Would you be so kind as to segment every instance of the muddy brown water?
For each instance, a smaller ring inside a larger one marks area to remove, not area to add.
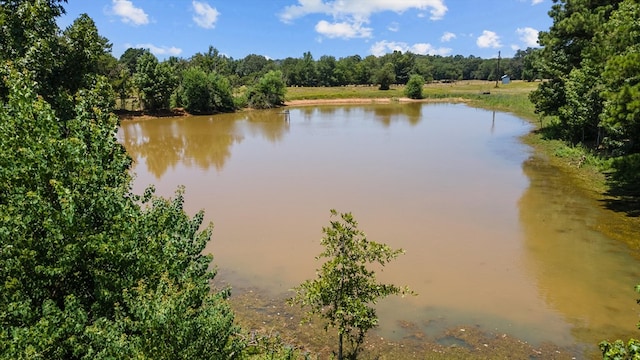
[[[530,130],[528,123],[512,115],[471,108],[461,104],[430,104],[414,103],[303,107],[290,109],[288,122],[280,109],[209,116],[169,118],[123,122],[118,136],[134,159],[134,191],[140,193],[151,183],[160,195],[171,196],[180,184],[186,187],[186,210],[192,214],[201,208],[216,227],[206,252],[213,252],[220,276],[232,285],[255,287],[267,294],[285,295],[291,287],[315,275],[322,227],[328,225],[329,209],[352,212],[369,239],[405,249],[406,253],[380,273],[380,279],[410,286],[419,296],[383,300],[378,307],[381,323],[379,334],[391,338],[403,336],[402,322],[410,321],[426,333],[436,336],[446,328],[471,324],[489,332],[509,334],[533,343],[551,342],[560,346],[584,345],[594,347],[601,339],[633,336],[639,312],[633,287],[638,282],[637,261],[628,248],[597,231],[601,220],[599,204],[585,196],[562,174],[520,142],[518,137]]]

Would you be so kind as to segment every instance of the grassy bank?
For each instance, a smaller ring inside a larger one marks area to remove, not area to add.
[[[528,94],[537,87],[538,83],[517,81],[507,85],[500,84],[497,88],[495,82],[483,81],[461,81],[454,83],[434,83],[425,85],[423,92],[426,101],[462,101],[471,103],[475,106],[484,107],[504,111],[509,111],[532,120],[537,119],[533,112],[533,106],[528,100]],[[287,88],[286,101],[311,100],[363,99],[399,99],[404,97],[404,86],[392,86],[390,90],[382,91],[374,86],[347,86],[343,87],[325,87],[309,88],[295,87]]]

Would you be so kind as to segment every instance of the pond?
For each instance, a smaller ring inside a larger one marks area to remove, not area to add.
[[[280,110],[256,111],[210,116],[124,121],[118,135],[134,160],[135,193],[154,183],[160,195],[171,196],[180,184],[186,187],[186,210],[192,214],[204,208],[207,220],[215,223],[213,237],[206,250],[212,253],[220,275],[232,285],[255,287],[268,294],[285,295],[290,288],[315,276],[322,227],[328,225],[330,209],[352,213],[370,239],[407,251],[380,274],[382,280],[410,286],[419,296],[387,299],[379,304],[380,334],[392,338],[402,336],[402,321],[410,321],[430,335],[455,326],[475,325],[489,332],[506,333],[535,344],[549,341],[561,346],[586,344],[594,347],[601,339],[633,336],[639,308],[635,305],[638,261],[625,246],[597,232],[602,220],[598,205],[580,192],[569,179],[520,142],[518,137],[531,130],[528,123],[510,114],[477,109],[461,104],[380,104],[289,108],[289,122]]]

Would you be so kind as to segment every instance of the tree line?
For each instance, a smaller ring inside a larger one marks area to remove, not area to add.
[[[637,20],[640,16],[640,5],[637,1],[629,0],[590,1],[584,0],[562,0],[554,4],[549,14],[554,20],[550,30],[540,33],[540,44],[544,47],[536,54],[535,65],[542,78],[546,79],[530,97],[538,113],[558,119],[554,126],[555,136],[574,144],[582,143],[588,146],[599,147],[612,155],[640,152],[640,25]]]
[[[155,110],[181,106],[192,112],[220,112],[246,106],[261,108],[276,106],[283,102],[285,86],[302,86],[306,87],[360,85],[364,86],[379,85],[381,89],[387,89],[392,85],[406,85],[412,75],[420,75],[425,81],[496,80],[506,73],[513,79],[534,80],[539,76],[530,60],[530,55],[535,54],[537,49],[518,50],[513,58],[497,59],[483,59],[478,57],[421,55],[397,51],[378,57],[372,55],[365,57],[355,55],[337,59],[333,56],[324,55],[316,60],[310,52],[305,52],[301,58],[290,57],[282,60],[269,59],[261,55],[251,54],[241,59],[234,59],[222,54],[211,45],[207,52],[198,53],[189,58],[170,57],[161,62],[146,48],[129,48],[117,60],[111,54],[103,54],[105,58],[103,72],[117,91],[121,107],[125,107],[127,98],[141,98],[144,109]]]

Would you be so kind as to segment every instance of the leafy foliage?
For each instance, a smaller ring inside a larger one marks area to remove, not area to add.
[[[37,93],[53,106],[54,110],[61,113],[62,117],[69,117],[74,108],[71,98],[77,90],[88,86],[95,81],[94,76],[100,73],[100,59],[112,48],[106,38],[99,35],[93,20],[84,14],[77,19],[64,31],[60,31],[54,19],[64,13],[62,3],[67,1],[56,0],[36,1],[17,0],[0,2],[0,64],[11,63],[12,67],[29,73],[37,88]],[[9,84],[3,84],[6,78],[0,80],[0,99],[6,100]]]
[[[379,84],[379,90],[389,90],[391,84],[395,83],[396,79],[394,68],[392,63],[388,62],[381,67],[374,75],[374,82]]]
[[[196,114],[222,112],[234,110],[234,105],[231,87],[227,79],[220,75],[215,73],[208,73],[198,68],[188,68],[183,73],[183,78],[180,93],[183,105],[188,112]]]
[[[131,76],[136,72],[138,59],[144,54],[149,52],[149,50],[141,48],[129,48],[119,57],[119,61],[129,72]]]
[[[635,360],[640,359],[640,341],[631,338],[626,344],[621,340],[617,340],[612,343],[603,340],[599,345],[603,356],[603,360]],[[640,285],[636,285],[634,290],[640,294]],[[640,299],[636,301],[640,304]],[[640,322],[637,327],[640,328]]]
[[[561,138],[575,144],[579,142],[600,145],[614,154],[623,148],[628,152],[640,152],[640,104],[637,99],[640,92],[640,80],[637,75],[639,70],[640,30],[637,19],[640,15],[640,6],[637,1],[627,0],[592,1],[584,0],[560,0],[553,7],[549,15],[555,20],[548,32],[541,33],[540,42],[545,48],[533,57],[534,65],[549,81],[541,84],[538,90],[531,94],[531,100],[535,103],[537,112],[558,117]]]
[[[146,52],[138,58],[136,66],[136,72],[133,78],[134,84],[142,92],[142,99],[146,109],[152,111],[169,108],[169,103],[171,95],[177,86],[178,78],[168,63],[164,62],[158,62],[157,58],[149,52]]]
[[[425,82],[421,75],[412,75],[407,83],[405,88],[405,92],[406,96],[412,99],[423,99],[423,87]]]
[[[375,271],[366,267],[373,263],[383,266],[403,253],[402,249],[394,250],[387,245],[367,240],[365,234],[357,228],[357,223],[350,213],[338,213],[331,209],[331,217],[339,216],[341,220],[332,220],[329,227],[323,227],[324,236],[321,241],[324,250],[316,259],[326,258],[327,260],[317,272],[318,279],[308,280],[295,288],[296,294],[289,303],[310,307],[309,315],[319,315],[328,321],[328,326],[337,328],[339,336],[338,360],[343,358],[343,335],[351,344],[351,358],[356,356],[367,332],[379,324],[375,309],[371,306],[381,298],[391,295],[410,293],[409,288],[376,282]]]
[[[286,85],[283,79],[283,75],[281,71],[270,71],[264,75],[254,87],[249,90],[247,95],[248,103],[250,107],[258,109],[273,108],[284,104],[284,102],[286,91]]]
[[[604,46],[603,50],[612,55],[606,61],[603,73],[606,86],[603,96],[605,100],[602,117],[604,125],[609,131],[613,139],[621,142],[629,147],[629,152],[640,152],[640,24],[637,20],[640,16],[640,4],[636,1],[626,1],[621,3],[617,11],[613,13],[609,22],[605,25]]]
[[[106,111],[112,91],[106,82],[98,80],[91,89],[81,89],[77,94],[74,118],[59,118],[50,105],[34,92],[34,80],[10,68],[5,68],[10,86],[7,98],[0,108],[0,236],[0,358],[128,358],[132,357],[175,358],[176,354],[195,354],[207,358],[232,358],[237,356],[243,344],[236,339],[232,313],[225,301],[229,290],[210,294],[209,280],[216,274],[208,269],[211,258],[200,254],[211,234],[211,226],[199,231],[204,216],[201,212],[191,219],[184,213],[182,192],[172,200],[157,199],[150,188],[142,198],[130,193],[131,181],[128,171],[131,161],[116,138],[117,119]]]

